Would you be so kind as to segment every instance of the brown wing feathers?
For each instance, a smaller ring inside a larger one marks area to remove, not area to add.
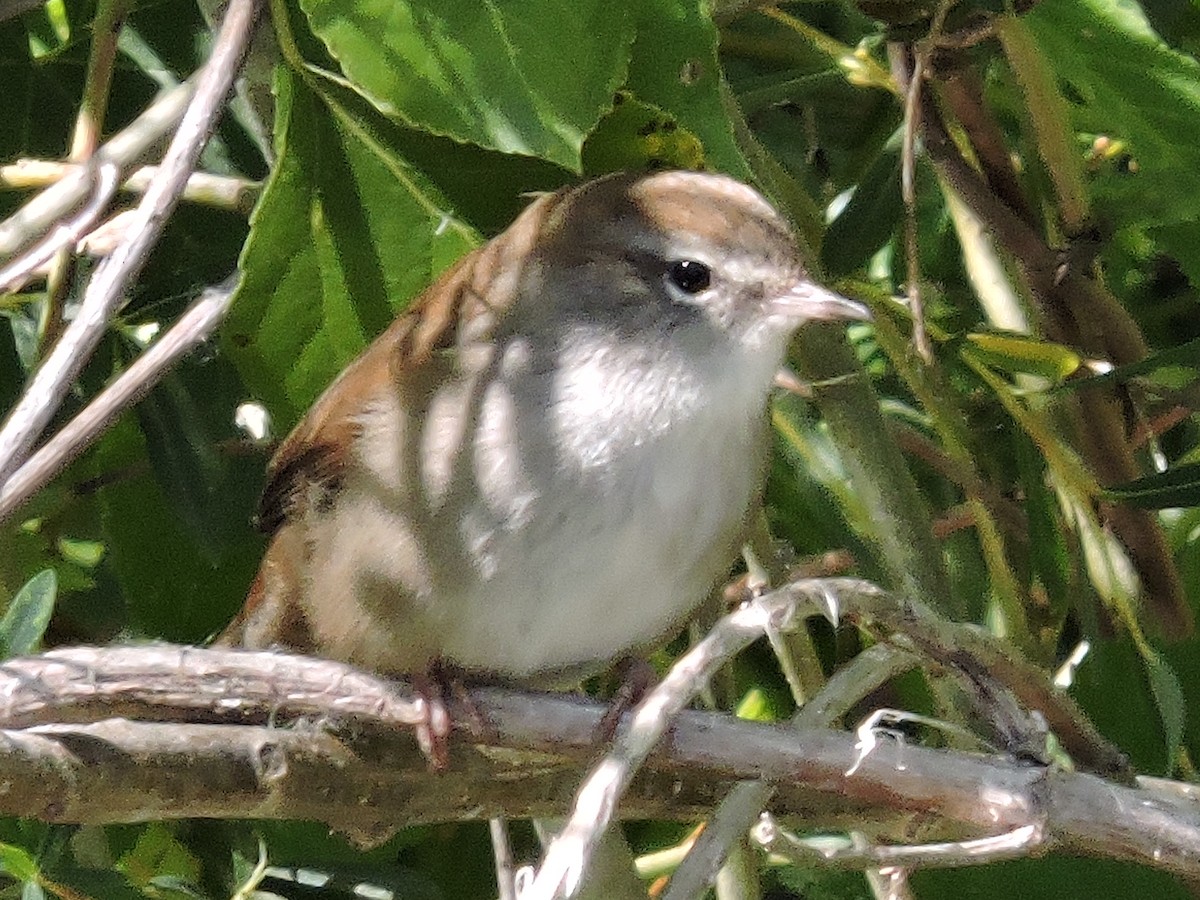
[[[372,345],[333,382],[278,449],[269,466],[267,483],[261,498],[256,523],[258,528],[268,534],[276,532],[285,522],[303,514],[306,504],[328,500],[338,492],[343,472],[352,461],[355,444],[362,431],[358,415],[364,401],[377,390],[395,386],[425,365],[436,351],[454,346],[461,323],[480,315],[499,315],[514,300],[521,261],[527,258],[551,210],[556,206],[562,194],[541,196],[530,205],[506,232],[464,257],[431,285]]]

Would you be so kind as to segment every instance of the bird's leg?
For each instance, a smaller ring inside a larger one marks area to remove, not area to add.
[[[447,687],[440,664],[433,662],[425,672],[414,674],[411,679],[414,692],[426,703],[427,713],[425,721],[417,725],[416,734],[419,747],[428,760],[431,768],[436,771],[443,771],[449,767],[449,738],[452,726],[447,703]]]
[[[417,741],[435,771],[443,771],[449,767],[449,737],[453,727],[450,711],[452,706],[459,721],[465,720],[466,729],[476,735],[487,735],[493,732],[471,694],[462,671],[440,660],[434,660],[427,670],[412,677],[413,690],[427,703],[428,713],[425,722],[417,726]]]
[[[614,737],[622,717],[641,701],[645,696],[659,681],[657,672],[648,660],[637,656],[627,656],[620,660],[614,668],[614,674],[619,683],[609,702],[609,706],[601,720],[597,730],[597,735],[602,742],[607,743]]]

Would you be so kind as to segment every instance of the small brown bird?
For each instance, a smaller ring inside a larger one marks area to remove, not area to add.
[[[439,279],[334,381],[281,446],[270,465],[259,521],[274,536],[241,612],[221,641],[255,648],[288,647],[390,674],[426,675],[437,666],[510,679],[550,681],[582,676],[665,638],[683,623],[731,564],[763,480],[768,442],[765,406],[792,332],[808,320],[867,319],[866,309],[811,282],[785,222],[756,191],[722,175],[674,171],[606,177],[535,200],[505,232],[467,256]]]

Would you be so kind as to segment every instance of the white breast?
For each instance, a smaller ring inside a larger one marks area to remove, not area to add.
[[[455,602],[456,616],[445,624],[445,656],[463,666],[521,676],[610,660],[661,635],[695,609],[732,560],[746,511],[761,473],[760,448],[766,392],[774,366],[747,374],[740,360],[724,360],[728,368],[697,370],[706,360],[670,360],[646,348],[596,351],[583,333],[549,394],[548,429],[539,436],[521,428],[522,394],[530,389],[518,371],[489,387],[476,440],[476,469],[485,485],[482,499],[464,519],[464,536],[474,555],[480,578]]]

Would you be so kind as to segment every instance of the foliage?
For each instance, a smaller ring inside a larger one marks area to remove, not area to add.
[[[755,182],[787,213],[825,279],[874,306],[877,323],[851,329],[854,354],[798,343],[796,367],[816,383],[812,400],[783,395],[773,410],[777,447],[766,505],[772,531],[802,557],[847,549],[863,574],[921,595],[946,615],[986,625],[1051,671],[1087,640],[1072,693],[1143,773],[1191,776],[1200,735],[1185,708],[1200,691],[1200,659],[1188,627],[1200,590],[1195,338],[1199,338],[1200,232],[1194,213],[1200,178],[1200,16],[1190,4],[1151,0],[1054,0],[1015,4],[858,0],[781,4],[685,1],[273,0],[239,97],[201,159],[205,173],[261,183],[255,209],[215,202],[185,202],[56,422],[62,423],[138,355],[151,331],[172,321],[198,289],[241,265],[245,275],[219,341],[185,362],[0,530],[0,637],[8,654],[51,643],[159,638],[202,643],[237,609],[263,547],[250,522],[267,453],[234,425],[239,403],[261,402],[282,435],[336,373],[444,267],[513,218],[525,195],[622,166],[709,166]],[[489,845],[481,825],[413,829],[366,855],[308,825],[179,824],[72,829],[11,821],[0,826],[0,866],[11,881],[2,896],[217,896],[251,880],[261,835],[269,862],[328,870],[338,877],[315,896],[344,896],[356,880],[389,887],[402,897],[494,896]],[[51,0],[0,23],[0,162],[64,157],[80,101],[102,84],[105,136],[134,120],[161,85],[185,78],[206,56],[205,15],[187,0]],[[1056,859],[931,874],[914,883],[921,896],[1063,896],[1125,884],[1182,895],[1182,888],[1156,873]],[[86,257],[67,269],[63,290],[39,280],[0,298],[0,410],[12,405],[55,325],[47,308],[76,301],[93,265]],[[717,691],[719,701],[766,718],[790,715],[789,693],[766,648],[754,648]],[[924,148],[916,163],[911,207],[902,190],[906,99],[888,59],[925,65]],[[766,866],[766,896],[867,896],[861,878]],[[908,678],[873,700],[955,718],[945,698]],[[816,630],[800,669],[829,672],[857,647]],[[914,352],[912,316],[897,301],[917,274],[934,362]],[[648,823],[627,828],[636,853],[659,850],[686,837],[679,825]],[[850,366],[866,374],[882,402],[838,393],[846,384],[821,380]],[[125,20],[109,85],[96,64],[109,22]],[[29,195],[8,168],[0,172],[0,213],[12,213]],[[534,854],[534,836],[519,828],[517,853]],[[906,254],[910,215],[918,256]]]

